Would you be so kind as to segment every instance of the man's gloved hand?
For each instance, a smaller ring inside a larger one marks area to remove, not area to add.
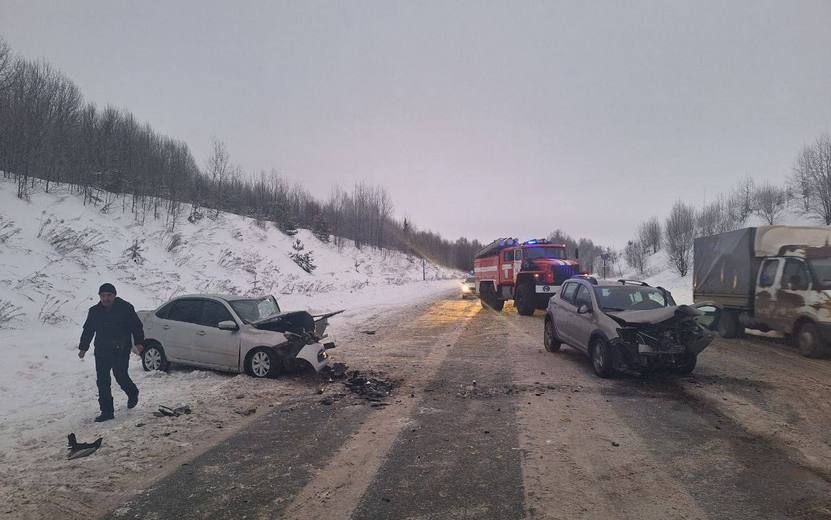
[[[144,348],[142,344],[136,344],[135,347],[136,353],[140,356],[143,354]]]
[[[86,351],[82,350],[79,349],[78,354],[79,359],[83,359],[85,357]]]

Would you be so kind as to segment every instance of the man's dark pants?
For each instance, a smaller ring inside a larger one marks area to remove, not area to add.
[[[130,350],[104,353],[96,353],[95,357],[100,410],[105,414],[112,414],[114,410],[113,405],[113,400],[111,392],[111,380],[110,371],[115,377],[116,381],[128,397],[138,395],[138,389],[134,383],[130,378],[128,372]]]

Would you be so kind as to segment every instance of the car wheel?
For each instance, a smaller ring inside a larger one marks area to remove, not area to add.
[[[279,362],[274,352],[270,349],[260,347],[253,350],[248,356],[246,362],[246,371],[251,377],[260,378],[273,377],[277,375]]]
[[[555,352],[559,351],[561,347],[561,343],[557,337],[556,332],[554,325],[553,320],[547,319],[545,323],[544,332],[544,343],[545,349],[549,352]]]
[[[607,342],[601,339],[597,339],[592,342],[590,351],[592,364],[596,374],[602,378],[610,378],[615,372],[610,348]]]
[[[680,360],[678,360],[672,370],[674,374],[683,375],[687,375],[693,372],[696,366],[697,362],[697,355],[691,352],[687,352],[682,355]]]
[[[531,291],[531,285],[527,283],[523,283],[516,289],[515,298],[515,304],[518,314],[525,316],[530,316],[534,314],[535,308],[532,289]]]
[[[807,321],[800,325],[796,333],[797,346],[800,352],[803,356],[814,358],[823,357],[826,353],[825,347],[823,343],[817,327],[813,322]]]
[[[141,357],[142,362],[142,366],[145,371],[166,371],[170,368],[163,349],[160,345],[153,343],[144,346],[145,347]]]

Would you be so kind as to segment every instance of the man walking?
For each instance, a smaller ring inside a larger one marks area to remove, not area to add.
[[[104,283],[99,290],[100,302],[90,308],[84,324],[79,346],[79,358],[83,359],[94,336],[96,371],[101,414],[95,418],[95,423],[113,419],[114,414],[110,372],[114,375],[117,382],[128,397],[127,408],[134,408],[138,402],[139,390],[128,375],[129,355],[134,344],[140,356],[143,351],[144,336],[142,324],[132,305],[117,296],[115,287],[109,283]]]

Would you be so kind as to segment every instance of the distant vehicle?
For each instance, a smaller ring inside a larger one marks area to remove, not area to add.
[[[274,376],[286,369],[307,365],[318,371],[328,365],[327,350],[336,346],[331,342],[320,344],[326,338],[325,331],[329,318],[338,312],[316,316],[304,311],[282,313],[274,296],[258,298],[199,294],[179,297],[164,304],[154,311],[138,311],[146,336],[142,361],[144,370],[167,370],[170,362],[224,371],[243,372],[257,378]]]
[[[476,296],[476,281],[474,276],[468,276],[462,281],[461,286],[461,295],[463,299]]]
[[[527,241],[522,243],[512,238],[503,238],[493,242],[478,252],[474,260],[474,268],[476,279],[476,290],[479,295],[483,305],[501,311],[505,301],[513,299],[518,313],[522,315],[532,315],[536,309],[545,309],[548,301],[564,281],[580,271],[576,261],[568,259],[565,245],[551,243],[544,239]]]
[[[665,369],[678,374],[689,374],[695,369],[698,354],[710,344],[714,335],[709,329],[717,322],[720,310],[713,304],[702,304],[696,307],[683,305],[677,307],[669,291],[659,287],[652,287],[644,282],[622,280],[612,281],[583,276],[567,280],[557,295],[550,299],[544,322],[544,347],[551,352],[557,352],[564,343],[589,356],[596,374],[606,379],[623,370],[649,372]]]
[[[717,329],[722,337],[731,338],[742,336],[746,327],[763,331],[775,330],[792,335],[801,353],[809,357],[831,356],[831,244],[831,227],[759,226],[696,239],[694,245],[694,268],[693,291],[694,301],[712,301],[725,308]]]

